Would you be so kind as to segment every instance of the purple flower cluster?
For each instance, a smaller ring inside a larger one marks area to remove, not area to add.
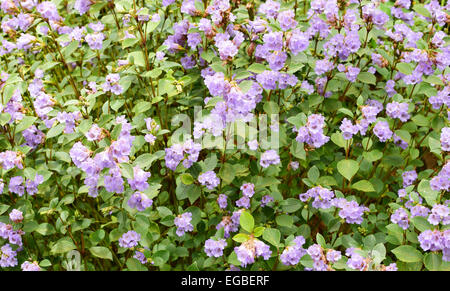
[[[23,218],[23,213],[20,211],[16,209],[13,209],[9,215],[10,220],[15,223],[19,223],[22,222]]]
[[[318,244],[314,244],[310,246],[309,246],[307,250],[306,251],[308,255],[312,258],[313,262],[313,266],[312,270],[317,271],[324,271],[331,270],[331,268],[327,263],[327,262],[326,258],[324,254],[324,249]]]
[[[119,83],[120,78],[119,74],[115,73],[114,73],[106,76],[105,81],[102,86],[103,90],[106,92],[110,91],[112,93],[116,95],[121,95],[123,92],[123,88]]]
[[[386,113],[389,117],[393,118],[397,118],[404,122],[408,121],[410,118],[408,111],[409,104],[407,103],[403,103],[395,102],[396,101],[389,103],[386,105]]]
[[[308,117],[306,126],[303,126],[298,129],[294,128],[297,133],[296,141],[300,143],[306,143],[310,146],[315,148],[319,148],[329,141],[330,137],[323,135],[323,129],[325,126],[325,121],[324,117],[320,114],[313,114]]]
[[[357,125],[353,125],[351,121],[346,118],[345,117],[342,121],[341,126],[339,127],[342,132],[342,135],[345,140],[349,140],[350,139],[357,133],[358,133],[359,129]]]
[[[434,252],[442,250],[443,254],[442,260],[450,263],[450,230],[441,231],[437,230],[426,230],[418,236],[418,238],[421,248],[425,251],[430,251]]]
[[[367,207],[358,205],[359,204],[355,201],[348,201],[344,198],[336,198],[332,200],[332,205],[338,208],[340,208],[339,215],[343,220],[344,218],[346,222],[352,224],[361,224],[363,221],[363,213],[370,210]]]
[[[210,190],[212,190],[220,184],[220,180],[217,176],[214,171],[208,171],[199,175],[198,180],[200,184],[205,186]]]
[[[23,169],[23,159],[24,155],[19,152],[11,151],[5,151],[0,153],[0,167],[6,171],[16,167],[19,169]]]
[[[185,233],[186,232],[190,232],[194,229],[192,224],[191,223],[192,217],[192,213],[190,212],[186,212],[182,214],[177,216],[174,220],[174,223],[177,228],[176,233],[179,237],[183,236]]]
[[[261,207],[264,207],[268,205],[269,203],[274,202],[274,198],[272,196],[268,195],[264,195],[261,199],[260,204]]]
[[[328,189],[324,188],[320,186],[318,186],[308,190],[308,191],[299,195],[299,199],[303,202],[307,202],[310,198],[314,199],[312,203],[312,207],[319,209],[327,209],[331,207],[334,196],[334,192]]]
[[[128,206],[132,208],[136,208],[139,211],[143,211],[147,208],[151,206],[153,204],[153,200],[149,198],[143,193],[137,191],[132,195],[131,196],[127,203],[128,203]]]
[[[13,267],[17,265],[18,263],[17,256],[17,252],[13,250],[9,244],[4,244],[0,249],[0,267]]]
[[[0,221],[0,237],[6,240],[8,240],[10,244],[12,244],[16,245],[20,247],[23,245],[22,240],[22,235],[26,234],[20,229],[16,230],[15,231],[13,225],[9,224],[1,223]]]
[[[227,196],[224,194],[219,194],[218,199],[217,197],[217,202],[219,206],[221,209],[225,209],[226,208],[228,204],[227,200]]]
[[[181,144],[174,144],[169,148],[165,148],[165,158],[166,166],[171,170],[175,171],[179,163],[183,160],[183,166],[186,168],[190,168],[193,163],[197,161],[200,151],[202,148],[200,144],[195,143],[190,139]]]
[[[377,122],[373,129],[373,133],[379,138],[380,142],[385,142],[390,139],[393,135],[393,132],[390,130],[389,125],[386,121],[380,121],[378,122]]]
[[[444,226],[450,224],[450,210],[448,205],[438,204],[434,204],[431,210],[431,213],[428,218],[428,222],[433,225],[437,225],[441,222]]]
[[[271,165],[276,165],[281,163],[280,158],[278,154],[275,150],[268,150],[261,154],[260,163],[260,165],[264,168],[266,168],[270,166]]]
[[[302,257],[306,254],[306,250],[302,247],[304,245],[305,241],[304,237],[302,236],[296,236],[292,242],[292,244],[286,247],[280,256],[280,261],[285,265],[293,265],[291,266],[297,265]]]
[[[223,216],[221,221],[216,227],[218,230],[222,228],[224,228],[224,237],[227,238],[229,237],[231,232],[235,232],[238,231],[240,222],[240,217],[242,210],[243,209],[241,209],[234,212],[233,212],[232,216]]]
[[[350,248],[346,250],[346,254],[349,258],[347,261],[347,266],[352,269],[355,270],[363,271],[367,271],[369,267],[368,260],[361,255],[356,252],[354,248]]]
[[[216,240],[212,239],[209,239],[205,241],[205,243],[204,250],[208,257],[215,257],[217,258],[222,256],[223,255],[223,251],[224,249],[227,245],[226,241],[223,239]]]
[[[134,231],[130,230],[122,235],[120,239],[119,237],[119,246],[123,248],[132,248],[137,246],[141,238],[141,235]]]
[[[404,189],[405,188],[413,184],[413,183],[417,178],[418,177],[416,171],[414,170],[410,170],[412,171],[406,171],[402,173],[403,185]]]
[[[241,266],[245,267],[249,264],[253,264],[256,258],[261,257],[265,260],[269,259],[272,253],[269,246],[256,238],[252,238],[242,243],[239,247],[235,247],[234,250],[237,256],[237,259],[241,262]]]
[[[450,127],[446,127],[442,128],[441,135],[440,134],[441,149],[444,151],[450,151]]]
[[[254,184],[250,183],[244,183],[241,187],[240,189],[242,190],[243,197],[236,201],[236,206],[238,207],[242,207],[247,209],[250,208],[250,200],[251,198],[254,194],[255,193],[254,188],[255,187]]]
[[[32,262],[26,261],[25,262],[21,264],[21,267],[22,271],[41,271],[41,269],[39,265],[36,261]]]
[[[446,190],[444,191],[449,191],[450,187],[450,162],[447,162],[442,168],[440,172],[436,176],[431,179],[430,184],[431,189],[437,191]]]
[[[404,208],[399,208],[392,214],[391,219],[391,221],[396,224],[398,224],[401,228],[405,230],[408,229],[409,225],[409,218],[408,214]]]

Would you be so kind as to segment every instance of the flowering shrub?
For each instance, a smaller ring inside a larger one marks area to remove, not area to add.
[[[77,258],[75,267],[82,270],[450,270],[450,132],[448,107],[450,91],[449,5],[447,1],[269,0],[169,0],[65,1],[1,0],[0,69],[0,266],[6,270],[71,270],[70,256]]]

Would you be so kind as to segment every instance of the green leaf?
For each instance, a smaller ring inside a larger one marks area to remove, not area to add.
[[[357,79],[364,83],[371,84],[375,85],[376,83],[376,77],[372,74],[368,72],[362,72],[358,75]]]
[[[97,257],[104,259],[108,259],[112,261],[113,260],[111,251],[108,248],[100,246],[94,246],[96,247],[92,247],[89,249],[92,254]]]
[[[55,126],[54,126],[50,129],[46,135],[46,138],[50,138],[58,136],[62,133],[65,128],[66,124],[64,123],[60,123]]]
[[[430,182],[427,180],[423,180],[419,183],[418,187],[418,191],[421,196],[426,200],[429,205],[434,205],[439,194],[439,192],[437,191],[432,190],[430,186]]]
[[[419,251],[415,248],[409,245],[403,245],[391,250],[400,261],[408,263],[421,262],[423,257],[420,251]]]
[[[381,151],[377,150],[371,150],[373,151],[365,152],[363,154],[364,157],[367,161],[372,162],[376,161],[380,159],[381,159],[383,155]]]
[[[8,113],[3,113],[1,114],[0,115],[0,126],[3,126],[11,120],[11,115]]]
[[[188,173],[183,173],[185,174],[181,175],[181,181],[186,185],[190,185],[194,182],[194,178]]]
[[[128,163],[120,163],[119,166],[121,170],[122,176],[128,179],[133,179],[134,175],[134,171],[132,166]]]
[[[281,207],[282,205],[283,212],[290,213],[296,212],[298,210],[302,207],[302,203],[297,199],[291,198],[287,198],[289,199],[283,200],[280,204]]]
[[[250,238],[251,237],[247,234],[239,233],[234,236],[233,237],[232,239],[237,242],[242,243],[249,240]]]
[[[128,270],[133,271],[147,271],[147,268],[144,267],[140,262],[140,261],[134,258],[129,258],[126,263]],[[155,259],[155,263],[156,265],[156,261]]]
[[[410,75],[413,71],[413,70],[410,64],[408,63],[398,63],[396,67],[400,72],[406,75]]]
[[[422,232],[426,230],[432,229],[432,225],[428,222],[426,218],[421,216],[416,216],[410,219],[415,228]]]
[[[375,190],[373,186],[370,181],[364,180],[360,180],[352,185],[351,187],[354,189],[365,192],[375,192]]]
[[[331,136],[331,141],[334,143],[338,146],[344,148],[346,147],[346,142],[342,136],[343,135],[339,132],[340,133],[333,133]]]
[[[253,63],[253,64],[249,66],[247,70],[251,72],[259,74],[260,73],[264,72],[266,69],[266,68],[263,64],[257,63]]]
[[[357,173],[359,169],[359,163],[353,160],[342,160],[338,162],[337,165],[338,172],[348,180],[349,180]]]
[[[423,16],[428,17],[426,18],[431,18],[431,15],[428,9],[425,8],[423,4],[416,4],[413,6],[413,10],[415,11]]]
[[[279,230],[277,229],[270,228],[266,228],[264,231],[263,235],[263,239],[271,244],[276,247],[278,247],[280,244],[281,234]]]
[[[51,249],[51,253],[54,254],[60,254],[68,252],[72,250],[76,249],[76,247],[74,243],[68,238],[65,237],[65,238],[60,239]]]
[[[319,233],[316,234],[316,239],[317,243],[323,247],[324,248],[328,247],[326,246],[326,242],[323,236]]]
[[[442,260],[442,254],[437,254],[429,252],[424,256],[424,260],[423,261],[426,268],[430,271],[450,271],[450,262],[446,262]]]
[[[314,167],[311,167],[307,174],[308,178],[314,183],[316,183],[320,175],[318,168],[316,166],[312,166]]]
[[[289,227],[293,226],[293,218],[291,216],[284,214],[283,214],[276,217],[276,223],[281,226]]]
[[[253,232],[254,237],[258,237],[262,235],[265,229],[265,227],[256,227]]]
[[[252,233],[254,226],[254,219],[252,215],[246,211],[243,211],[240,216],[240,224],[243,229],[250,233]]]
[[[30,127],[37,119],[37,117],[31,116],[25,116],[16,127],[16,128],[15,132],[18,133]]]
[[[386,249],[383,243],[378,243],[380,244],[375,245],[373,249],[372,250],[372,255],[374,258],[374,260],[375,264],[379,264],[385,259],[386,255]]]

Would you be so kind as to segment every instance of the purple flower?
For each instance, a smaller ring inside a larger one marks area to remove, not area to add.
[[[20,195],[18,196],[23,196],[25,188],[24,189],[23,182],[24,182],[23,177],[19,176],[15,176],[10,179],[9,186],[9,191],[12,191],[10,192]]]
[[[9,267],[13,267],[17,265],[18,264],[17,257],[17,252],[12,250],[11,246],[8,244],[6,244],[2,246],[0,250],[0,267],[4,267],[2,268]]]
[[[226,208],[228,203],[227,202],[227,196],[224,194],[219,194],[217,201],[218,204],[221,209],[225,209]]]
[[[198,180],[200,184],[205,186],[210,190],[214,189],[216,187],[220,184],[220,180],[217,176],[214,171],[208,171],[204,173],[200,175],[199,174]]]
[[[6,171],[15,167],[20,168],[18,169],[23,169],[22,160],[22,156],[19,152],[11,151],[0,152],[0,166]]]
[[[266,168],[272,165],[280,164],[280,158],[278,154],[275,150],[268,150],[262,154],[260,160],[260,165],[264,168]]]
[[[25,261],[21,266],[22,271],[41,271],[41,269],[37,262],[36,261],[34,262]]]
[[[249,264],[255,263],[255,258],[262,256],[264,260],[268,260],[272,253],[269,246],[258,240],[253,238],[246,241],[242,243],[239,247],[235,247],[234,250],[237,256],[237,259],[241,262],[241,266],[245,267]]]
[[[9,215],[10,220],[14,222],[14,223],[18,223],[22,222],[23,218],[23,213],[20,211],[16,209],[13,209]]]
[[[123,92],[123,87],[118,83],[120,79],[120,75],[116,73],[114,73],[106,76],[105,81],[105,83],[103,83],[102,87],[105,92],[112,91],[110,92],[116,95],[121,95]]]
[[[28,179],[26,181],[26,189],[28,194],[32,196],[35,195],[38,191],[38,187],[44,180],[43,176],[38,174],[36,174],[34,180]]]
[[[277,17],[277,21],[279,22],[280,26],[283,31],[286,31],[293,28],[297,25],[297,21],[294,20],[295,15],[293,10],[286,10],[281,12],[280,12]]]
[[[255,192],[254,187],[256,186],[252,183],[244,183],[240,188],[240,190],[242,190],[244,196],[251,198],[254,194]]]
[[[441,221],[444,224],[448,224],[443,222],[447,222],[448,222],[450,210],[448,206],[446,205],[439,204],[435,204],[431,209],[431,213],[428,218],[428,222],[429,222],[433,225],[438,225]]]
[[[261,200],[260,202],[260,206],[263,207],[267,206],[270,203],[274,201],[274,198],[272,196],[268,195],[264,195]]]
[[[123,193],[124,191],[124,182],[122,178],[120,168],[118,167],[114,167],[109,170],[109,175],[108,175],[104,177],[104,182],[105,188],[108,192],[115,193]]]
[[[151,172],[146,172],[141,169],[137,166],[136,165],[133,169],[134,176],[133,179],[128,179],[128,182],[132,190],[145,191],[149,186],[147,182],[148,178],[151,176]]]
[[[147,197],[148,196],[140,192],[135,192],[130,198],[127,203],[130,208],[135,208],[139,211],[143,211],[147,208],[151,206],[153,204],[153,200]]]
[[[324,60],[317,60],[315,66],[315,72],[317,75],[321,75],[332,70],[334,68],[334,64],[327,59],[322,59]]]
[[[228,58],[232,58],[238,53],[238,49],[234,43],[232,41],[228,40],[221,40],[223,41],[216,42],[216,47],[217,47],[219,51],[220,57],[223,60],[227,60]]]
[[[391,138],[393,134],[394,133],[390,130],[389,125],[387,122],[383,121],[379,121],[375,126],[373,129],[373,133],[378,137],[381,142],[385,142]]]
[[[386,106],[386,113],[389,117],[393,118],[397,118],[401,120],[403,122],[405,122],[409,120],[410,116],[408,113],[408,107],[409,107],[408,103],[400,103],[393,101],[395,102],[388,103]]]
[[[74,6],[74,7],[78,12],[81,16],[82,15],[89,11],[90,7],[92,4],[91,0],[76,0]]]
[[[91,49],[96,50],[101,50],[102,48],[103,41],[105,38],[104,34],[102,33],[90,33],[92,34],[87,34],[85,37],[85,39]]]
[[[344,118],[341,124],[340,129],[342,131],[342,135],[345,140],[348,140],[352,138],[354,134],[356,134],[359,130],[359,128],[355,125],[353,125],[351,121],[346,118]]]
[[[131,230],[123,234],[121,238],[119,238],[119,246],[123,248],[132,248],[137,246],[141,238],[141,235],[134,231]]]
[[[186,233],[184,232],[188,232],[193,231],[193,226],[191,223],[192,217],[192,213],[190,212],[186,212],[182,214],[177,216],[174,220],[174,223],[177,228],[176,233],[180,238],[182,236]]]
[[[442,128],[441,135],[440,134],[441,149],[444,151],[450,151],[450,127],[446,127]]]
[[[413,183],[417,178],[417,174],[415,170],[411,170],[413,171],[406,171],[402,174],[403,182],[403,187],[405,188],[413,184]]]
[[[408,214],[404,208],[399,208],[392,214],[391,219],[391,221],[394,223],[398,224],[402,229],[406,230],[409,226],[409,218]]]
[[[226,241],[223,239],[216,240],[212,239],[209,239],[205,241],[205,245],[204,250],[208,257],[215,257],[217,258],[222,256],[223,255],[223,251],[224,249],[227,245]]]
[[[293,266],[298,264],[300,260],[307,252],[303,247],[302,247],[305,242],[305,240],[302,236],[298,236],[291,242],[293,243],[285,248],[280,256],[280,261],[285,265],[289,265]]]

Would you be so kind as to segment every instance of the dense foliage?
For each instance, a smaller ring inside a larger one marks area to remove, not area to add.
[[[449,7],[448,1],[268,0],[115,0],[1,0],[0,77],[0,265],[3,270],[434,270],[450,270],[450,162],[449,94],[450,88]]]

